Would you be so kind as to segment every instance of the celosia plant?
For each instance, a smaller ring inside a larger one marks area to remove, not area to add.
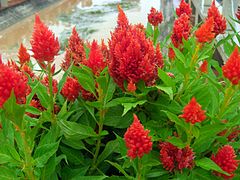
[[[32,48],[20,45],[19,58],[10,60],[4,65],[0,55],[0,179],[139,179],[194,179],[219,180],[225,178],[240,179],[239,156],[240,133],[239,124],[239,101],[240,93],[239,89],[240,71],[239,36],[230,19],[229,22],[234,31],[220,41],[215,39],[218,34],[225,33],[225,18],[218,12],[214,0],[208,11],[208,16],[200,26],[196,27],[191,24],[191,7],[183,0],[175,11],[178,16],[173,25],[173,29],[164,40],[159,41],[160,30],[162,18],[162,14],[157,10],[152,9],[149,13],[147,26],[130,24],[122,8],[118,6],[118,16],[117,25],[111,34],[108,45],[103,42],[82,40],[74,27],[68,42],[61,67],[57,66],[55,59],[60,49],[58,39],[48,27],[36,15],[31,42]],[[220,63],[216,61],[215,52],[221,45],[226,55],[222,68]],[[37,61],[41,68],[41,72],[35,70],[32,66]],[[240,21],[233,19],[236,24]],[[33,54],[32,59],[28,54]]]

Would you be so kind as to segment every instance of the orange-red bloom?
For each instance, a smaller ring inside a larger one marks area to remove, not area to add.
[[[240,78],[240,53],[237,46],[236,46],[233,52],[229,58],[225,65],[222,66],[223,75],[232,82],[233,85],[235,85],[239,84]]]
[[[171,40],[174,46],[177,48],[183,43],[182,39],[183,39],[187,40],[189,37],[191,29],[190,20],[189,16],[184,13],[179,18],[174,21],[173,30],[173,32],[171,36]]]
[[[199,27],[195,33],[195,35],[197,39],[198,42],[202,43],[211,42],[215,37],[215,33],[213,32],[214,28],[214,20],[212,16],[211,18],[209,18]]]
[[[18,52],[18,57],[20,61],[21,66],[22,65],[29,62],[30,60],[30,55],[27,51],[27,49],[23,46],[22,42],[21,44]]]
[[[178,8],[176,8],[176,13],[179,18],[182,14],[186,13],[184,14],[186,14],[190,17],[192,14],[192,9],[188,3],[187,3],[183,0],[181,0],[180,4]]]
[[[199,68],[202,73],[207,73],[208,71],[208,62],[205,60],[204,60],[200,67],[201,68]]]
[[[25,75],[15,69],[14,69],[3,64],[0,64],[0,107],[0,109],[10,96],[12,89],[14,92],[15,96],[17,100],[17,103],[21,104],[25,103],[27,93],[28,93],[29,88],[27,84],[27,80],[28,81]]]
[[[53,79],[52,80],[52,86],[53,92],[55,95],[58,91],[58,86],[57,88],[58,84],[57,80]],[[41,81],[41,83],[47,87],[48,91],[49,92],[50,92],[49,85],[49,80],[48,76],[45,76]]]
[[[215,33],[215,37],[220,34],[224,34],[225,31],[227,27],[226,19],[221,15],[218,9],[215,4],[215,0],[213,0],[211,7],[208,10],[208,18],[211,18],[211,16],[214,20],[214,27],[213,32]]]
[[[149,135],[150,130],[144,130],[144,128],[142,124],[140,122],[137,116],[134,113],[134,121],[130,127],[127,130],[124,136],[124,138],[126,145],[128,149],[127,155],[132,159],[134,159],[137,157],[141,158],[144,154],[148,154],[152,149],[152,143],[151,138]]]
[[[185,119],[186,122],[191,122],[189,123],[194,124],[198,122],[201,122],[206,119],[205,111],[201,109],[201,105],[198,103],[197,102],[195,98],[193,97],[189,103],[185,106],[183,110],[183,114],[181,115],[180,116],[180,117]]]
[[[62,65],[63,70],[67,70],[70,66],[72,62],[73,62],[75,66],[79,66],[79,64],[80,64],[85,60],[86,56],[84,48],[84,43],[82,39],[79,36],[77,32],[75,26],[72,30],[72,33],[68,41],[68,48],[66,48],[66,52],[64,62],[63,60],[61,67]]]
[[[136,26],[128,24],[127,25],[126,16],[119,6],[118,25],[114,32],[111,34],[111,38],[109,42],[110,53],[109,64],[109,71],[115,82],[125,91],[124,85],[124,81],[128,83],[132,82],[134,84],[138,83],[141,80],[143,80],[147,86],[153,85],[158,77],[157,72],[157,68],[163,65],[162,57],[160,52],[159,47],[155,50],[153,44],[151,40],[146,38],[145,33],[140,29]],[[124,22],[121,21],[123,18]]]
[[[238,9],[235,15],[236,15],[237,19],[240,20],[240,6],[238,6]]]
[[[106,63],[104,60],[104,57],[100,48],[96,41],[94,40],[91,45],[90,50],[89,57],[87,61],[86,59],[85,65],[92,69],[92,70],[95,75],[99,75],[101,71],[105,68],[107,64]]]
[[[38,61],[42,63],[45,61],[49,62],[53,62],[55,56],[58,55],[59,49],[60,51],[60,46],[57,37],[56,39],[52,31],[50,31],[46,25],[41,21],[39,16],[37,14],[35,17],[34,31],[30,42],[32,46],[32,52],[34,53],[33,57]]]
[[[148,19],[149,23],[153,25],[154,26],[158,26],[158,24],[160,24],[163,20],[163,16],[162,12],[156,10],[156,9],[152,7],[149,14],[148,15]]]
[[[194,159],[194,153],[190,147],[188,147],[188,146],[182,149],[179,148],[168,142],[163,142],[159,144],[160,150],[160,159],[165,169],[171,172],[176,170],[178,171],[182,171],[182,169],[187,168],[191,169],[194,165],[193,161]]]
[[[226,145],[219,149],[216,155],[212,155],[211,159],[226,172],[230,174],[230,176],[228,176],[224,174],[218,172],[214,172],[215,175],[222,177],[225,179],[228,179],[234,177],[234,172],[238,167],[238,160],[237,162],[235,152],[233,148],[233,147],[229,145]]]
[[[79,85],[78,80],[74,79],[75,78],[68,77],[61,91],[61,94],[69,101],[75,101],[79,95],[80,89],[80,83]]]

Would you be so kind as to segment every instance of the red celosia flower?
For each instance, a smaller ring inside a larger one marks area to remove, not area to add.
[[[69,77],[68,77],[61,91],[61,94],[69,101],[76,101],[74,100],[78,97],[80,90],[80,85],[76,79]]]
[[[137,116],[134,113],[134,121],[130,127],[127,130],[124,136],[124,138],[126,145],[128,149],[128,153],[127,154],[131,159],[135,159],[137,157],[141,158],[144,154],[148,154],[152,149],[152,143],[151,138],[149,135],[150,130],[144,130],[144,128],[142,124],[140,122]]]
[[[225,65],[222,66],[223,75],[232,82],[233,85],[237,85],[239,83],[240,79],[240,52],[238,51],[238,47],[236,46],[233,52],[229,58]]]
[[[27,49],[23,46],[22,42],[21,44],[18,52],[18,57],[20,61],[20,64],[23,65],[24,63],[28,63],[30,60],[30,55],[27,51]]]
[[[183,39],[187,40],[190,34],[191,29],[190,20],[189,16],[188,15],[184,13],[179,18],[174,21],[173,30],[173,32],[171,36],[171,40],[174,46],[177,48],[183,43],[182,40]]]
[[[43,111],[47,109],[45,108],[41,105],[41,104],[39,99],[37,97],[36,99],[32,99],[30,103],[30,107],[31,106],[41,111]],[[38,115],[30,113],[27,112],[26,114],[31,117],[33,118],[37,118],[41,115]]]
[[[190,17],[192,14],[192,10],[189,4],[187,3],[183,0],[181,0],[180,4],[178,8],[176,8],[176,13],[179,18],[182,14],[186,13],[184,14],[186,14]]]
[[[3,64],[0,64],[0,104],[0,108],[2,107],[5,102],[10,96],[12,90],[13,90],[18,103],[20,104],[25,103],[25,99],[27,94],[27,92],[29,89],[27,82],[28,81],[25,75],[24,76],[21,72],[17,71],[14,69]]]
[[[131,92],[135,92],[137,88],[135,84],[130,81],[128,84],[127,89],[127,91]]]
[[[213,0],[211,7],[208,10],[208,18],[211,18],[211,16],[214,20],[214,27],[213,32],[215,33],[215,37],[219,34],[224,34],[225,31],[227,27],[226,19],[221,15],[218,9],[215,5],[215,0]]]
[[[168,142],[163,142],[159,144],[160,150],[160,159],[165,169],[171,172],[176,170],[180,171],[178,170],[182,171],[183,168],[187,168],[191,169],[194,165],[193,161],[194,159],[194,153],[190,147],[188,147],[188,146],[182,149],[179,148]]]
[[[117,26],[125,27],[123,26],[128,26],[129,24],[128,20],[125,14],[120,5],[118,5],[118,11],[119,11],[117,24],[119,25]]]
[[[157,73],[157,69],[162,61],[159,49],[155,50],[153,44],[150,39],[147,39],[144,32],[136,26],[130,25],[126,25],[126,22],[123,23],[119,17],[118,21],[118,25],[114,32],[111,34],[111,38],[109,42],[110,53],[109,66],[109,71],[115,82],[125,91],[124,85],[124,81],[135,84],[141,80],[143,80],[147,86],[153,85],[158,77]],[[123,11],[120,9],[119,15],[123,20],[125,15]]]
[[[202,73],[207,73],[208,71],[208,62],[206,60],[204,61],[203,62],[200,67],[201,68],[199,68]]]
[[[52,80],[53,93],[56,94],[58,91],[58,86],[57,88],[58,84],[57,80],[53,79]],[[44,77],[41,81],[41,83],[47,87],[49,93],[50,90],[49,87],[49,80],[47,75],[46,77]]]
[[[168,55],[169,59],[172,60],[175,58],[175,53],[173,49],[171,48],[169,48]]]
[[[60,46],[57,38],[55,38],[54,34],[48,28],[40,19],[40,18],[37,14],[35,17],[34,31],[30,42],[32,46],[32,52],[34,53],[33,57],[38,61],[41,62],[48,61],[46,62],[51,62],[54,60],[54,56],[58,55],[59,49],[60,51]]]
[[[89,57],[85,64],[87,66],[92,69],[92,70],[95,75],[99,75],[102,70],[106,67],[106,62],[104,61],[104,57],[99,46],[95,40],[94,40],[91,45],[90,50]]]
[[[240,6],[238,6],[238,9],[235,15],[236,15],[237,19],[240,20]]]
[[[230,176],[228,176],[218,172],[214,172],[214,174],[218,176],[223,177],[226,179],[234,177],[234,172],[238,167],[238,160],[237,162],[235,152],[233,148],[233,147],[229,145],[226,145],[219,149],[216,155],[212,155],[211,159],[226,172],[230,174]]]
[[[94,96],[95,95],[90,92],[86,90],[81,86],[80,85],[80,89],[81,97],[86,101],[95,101],[96,99],[96,97]]]
[[[23,64],[20,70],[22,72],[28,74],[32,79],[35,75],[32,70],[28,65],[24,64],[24,66]]]
[[[194,124],[198,122],[202,122],[206,118],[205,111],[201,109],[201,105],[197,103],[196,99],[193,97],[189,103],[185,106],[183,110],[183,114],[179,116],[182,118],[184,118],[186,122],[191,122],[189,123]]]
[[[82,39],[79,36],[77,32],[75,26],[72,30],[72,33],[69,39],[68,44],[68,48],[66,48],[66,52],[64,62],[63,60],[61,67],[62,65],[63,70],[67,70],[70,66],[72,62],[73,62],[75,66],[79,66],[79,64],[80,64],[85,60],[86,56],[84,48],[84,43]]]
[[[203,43],[210,42],[214,39],[215,35],[214,31],[213,33],[214,27],[214,20],[211,16],[211,18],[209,18],[199,27],[195,33],[196,37],[198,42]]]
[[[160,24],[163,20],[163,16],[162,12],[156,10],[156,9],[152,7],[149,14],[148,15],[148,19],[149,23],[153,25],[154,26],[158,26],[158,24]]]

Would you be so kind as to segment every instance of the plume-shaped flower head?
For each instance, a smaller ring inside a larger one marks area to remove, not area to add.
[[[192,14],[192,7],[191,9],[190,4],[186,3],[185,0],[181,0],[180,4],[178,8],[176,8],[176,13],[179,18],[183,13],[184,15],[184,13],[190,17]]]

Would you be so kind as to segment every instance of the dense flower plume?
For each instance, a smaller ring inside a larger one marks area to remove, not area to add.
[[[55,95],[58,91],[58,86],[57,88],[58,84],[58,83],[56,79],[52,79],[52,84],[53,92]],[[50,92],[49,85],[49,80],[48,76],[45,76],[41,81],[41,83],[47,87],[48,91],[49,92]]]
[[[69,77],[68,77],[61,91],[61,94],[69,101],[75,101],[79,95],[80,89],[80,85],[76,79]]]
[[[25,46],[21,43],[18,53],[18,57],[21,65],[22,65],[29,62],[30,60],[30,55],[27,51],[26,47],[23,47]]]
[[[158,26],[163,20],[163,16],[162,12],[158,11],[154,8],[152,7],[149,14],[148,15],[148,22],[154,26]]]
[[[35,17],[34,31],[30,42],[32,46],[32,52],[34,53],[33,57],[38,61],[42,63],[45,61],[50,62],[52,62],[53,61],[55,56],[59,54],[58,53],[60,49],[58,38],[55,38],[55,37],[52,31],[50,31],[46,25],[41,21],[39,16],[37,14]]]
[[[200,67],[201,68],[199,68],[202,73],[207,73],[208,71],[208,61],[204,60]]]
[[[182,14],[186,13],[184,14],[187,14],[190,18],[192,14],[192,7],[191,9],[190,4],[186,3],[185,0],[181,0],[180,4],[178,8],[176,8],[176,13],[179,18]]]
[[[216,174],[218,176],[225,177],[223,178],[228,179],[234,177],[234,172],[238,167],[238,160],[237,162],[235,152],[233,148],[233,147],[229,145],[226,145],[219,149],[216,155],[212,155],[211,159],[226,172],[230,174],[230,176],[228,176],[224,174],[218,172],[214,172],[214,174]]]
[[[9,98],[12,91],[13,90],[18,103],[20,104],[25,103],[25,99],[29,89],[27,82],[28,81],[25,75],[15,69],[1,63],[0,64],[0,105],[0,109],[8,98]]]
[[[235,14],[238,20],[240,20],[240,7],[239,5],[236,13],[237,14]]]
[[[213,32],[215,33],[215,37],[220,34],[224,34],[225,31],[227,27],[226,19],[221,15],[218,9],[215,4],[215,0],[213,0],[211,7],[208,10],[208,18],[211,18],[211,16],[214,20],[214,27]]]
[[[66,52],[64,62],[63,60],[61,67],[62,65],[63,70],[65,70],[66,71],[70,66],[72,62],[73,62],[75,66],[79,66],[83,61],[85,61],[86,56],[84,48],[84,43],[82,39],[79,36],[77,32],[75,26],[72,30],[72,33],[68,41],[68,48],[66,48]]]
[[[104,59],[103,53],[102,53],[101,49],[95,40],[94,40],[91,45],[90,47],[90,51],[88,60],[86,60],[85,65],[92,69],[92,70],[95,75],[99,75],[100,73],[106,66],[107,65]]]
[[[235,85],[239,84],[240,78],[240,53],[237,46],[236,46],[233,52],[227,61],[226,64],[222,66],[223,75],[232,82],[233,85]]]
[[[197,39],[198,42],[202,43],[211,42],[215,37],[215,33],[213,32],[214,28],[214,20],[211,16],[211,18],[209,18],[199,27],[195,33],[195,35]]]
[[[140,122],[137,116],[134,113],[134,121],[130,127],[127,130],[124,136],[124,138],[126,145],[128,149],[128,153],[127,154],[131,159],[135,159],[137,157],[141,158],[144,154],[148,154],[152,149],[152,143],[151,138],[149,135],[150,130],[144,130],[144,128],[142,124]]]
[[[180,44],[181,45],[183,43],[182,40],[183,39],[187,40],[189,37],[191,30],[190,20],[189,16],[185,15],[187,14],[182,14],[179,18],[174,21],[173,30],[173,32],[171,36],[171,40],[174,46],[178,48]]]
[[[187,168],[191,169],[194,165],[193,161],[194,159],[194,153],[190,147],[188,147],[188,146],[182,149],[179,148],[168,142],[163,142],[159,144],[160,150],[160,159],[165,169],[171,172],[176,170],[178,171],[182,171],[182,169]]]
[[[189,123],[194,124],[198,122],[201,122],[206,119],[205,111],[203,109],[202,111],[201,105],[197,103],[196,99],[193,97],[189,103],[185,106],[183,110],[183,114],[181,115],[180,116],[180,117],[185,119],[186,122],[191,122]]]
[[[109,42],[110,53],[109,66],[109,71],[115,82],[124,90],[124,81],[135,84],[142,80],[144,81],[147,86],[153,85],[158,77],[157,74],[157,68],[162,67],[163,63],[160,55],[159,49],[155,50],[153,44],[150,39],[146,38],[145,34],[139,26],[134,26],[129,24],[125,15],[121,8],[119,7],[118,25],[113,33],[111,33],[111,38]]]

